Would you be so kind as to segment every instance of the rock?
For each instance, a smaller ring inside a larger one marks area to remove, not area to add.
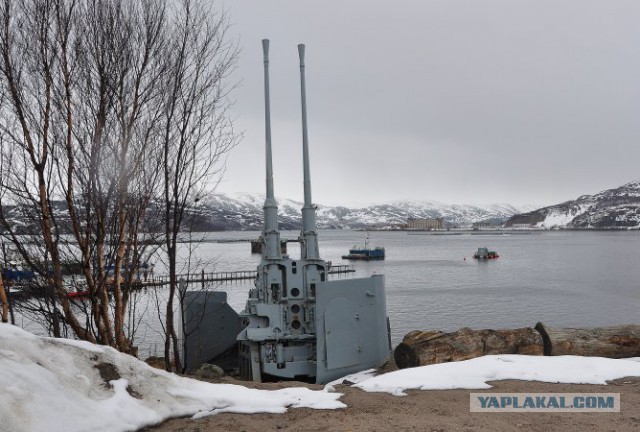
[[[165,366],[164,357],[151,356],[144,360],[145,362],[146,363],[152,367],[163,370],[165,369]]]
[[[225,376],[223,369],[214,364],[204,363],[193,373],[196,377],[209,380],[219,380]]]

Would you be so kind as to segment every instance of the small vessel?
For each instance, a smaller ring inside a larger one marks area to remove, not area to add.
[[[496,251],[490,251],[488,248],[484,247],[480,247],[473,256],[474,259],[483,260],[500,258]]]
[[[85,290],[81,291],[75,291],[67,292],[67,297],[72,299],[79,298],[84,298],[89,297],[89,292]]]
[[[2,276],[4,280],[19,283],[22,281],[35,279],[36,273],[24,265],[18,263],[18,261],[14,259],[10,259],[6,261],[4,266],[0,265]]]
[[[351,260],[362,260],[366,261],[373,260],[385,260],[385,248],[381,247],[369,248],[369,238],[367,234],[367,239],[365,240],[364,247],[360,247],[356,246],[350,249],[348,254],[342,256],[342,259]]]
[[[119,280],[123,283],[128,275],[128,272],[132,272],[132,282],[142,284],[146,283],[152,279],[154,275],[154,264],[149,264],[147,261],[141,264],[133,265],[131,263],[122,265]],[[114,271],[115,273],[115,264],[110,264],[105,266],[105,270],[107,275],[107,280],[110,284],[115,282]]]

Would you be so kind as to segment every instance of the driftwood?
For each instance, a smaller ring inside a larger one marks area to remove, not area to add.
[[[609,327],[583,329],[573,328],[555,328],[549,327],[540,322],[534,327],[542,336],[544,347],[544,355],[552,356],[563,355],[595,356],[611,358],[627,358],[640,356],[640,325],[628,325]]]
[[[403,368],[427,365],[446,362],[464,360],[490,354],[514,354],[543,355],[543,340],[539,333],[533,328],[510,329],[493,330],[489,329],[481,330],[473,330],[466,327],[451,333],[444,333],[440,331],[416,331],[408,333],[394,351],[394,358],[399,368]]]

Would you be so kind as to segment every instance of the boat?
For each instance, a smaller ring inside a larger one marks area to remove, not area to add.
[[[385,248],[381,247],[369,248],[369,239],[368,235],[363,247],[354,246],[354,247],[350,249],[348,254],[342,256],[342,259],[351,260],[361,260],[365,261],[374,260],[385,260]]]
[[[473,256],[474,259],[483,260],[500,258],[496,251],[490,251],[488,248],[484,247],[480,247]]]
[[[22,281],[31,280],[35,279],[36,275],[33,271],[25,269],[20,268],[16,266],[10,266],[10,267],[2,269],[2,276],[4,280],[13,282],[18,283]]]
[[[82,298],[90,297],[89,296],[89,292],[85,290],[81,291],[77,291],[67,292],[67,297],[71,299]]]
[[[128,272],[133,272],[132,279],[133,282],[142,284],[146,283],[152,279],[154,275],[154,264],[150,264],[146,262],[137,265],[127,264],[121,264],[121,270],[119,280],[123,284],[128,276]],[[114,264],[105,265],[105,269],[107,277],[107,282],[111,284],[115,283],[116,278],[114,276],[115,268]]]
[[[28,281],[32,280],[36,278],[36,273],[23,264],[19,263],[16,259],[11,258],[6,260],[4,266],[0,263],[0,267],[2,274],[3,280],[10,282],[16,283],[20,283],[24,281]]]

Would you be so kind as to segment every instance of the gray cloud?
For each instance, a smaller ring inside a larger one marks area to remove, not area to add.
[[[236,93],[237,125],[247,136],[230,160],[222,191],[263,191],[264,142],[261,38],[271,39],[271,83],[275,179],[276,194],[294,199],[302,196],[300,104],[296,44],[306,43],[308,107],[314,200],[321,203],[385,201],[402,198],[436,200],[451,203],[480,203],[495,202],[551,204],[639,179],[637,165],[640,158],[640,25],[640,3],[635,1],[339,1],[322,2],[235,0],[226,4],[243,50],[236,76],[243,83]]]

